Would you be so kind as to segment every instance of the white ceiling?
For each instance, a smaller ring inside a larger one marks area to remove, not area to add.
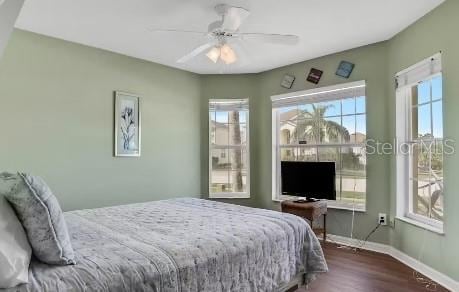
[[[101,0],[27,0],[16,24],[18,28],[119,53],[202,74],[219,73],[255,73],[349,49],[385,40],[390,38],[443,2],[444,0],[250,0]],[[286,46],[245,42],[243,49],[235,48],[241,60],[232,65],[215,64],[202,55],[185,64],[177,64],[176,60],[204,42],[207,38],[193,35],[152,32],[148,29],[167,28],[207,31],[208,23],[220,19],[212,9],[218,3],[223,3],[248,8],[252,13],[241,28],[241,32],[252,32],[294,34],[300,36],[300,43],[294,46]]]

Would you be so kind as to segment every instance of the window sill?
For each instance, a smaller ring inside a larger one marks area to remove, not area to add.
[[[438,227],[427,224],[408,217],[402,216],[397,216],[396,219],[401,221],[415,226],[432,232],[436,233],[440,235],[445,235],[443,228]]]
[[[335,203],[336,204],[328,202],[328,208],[332,209],[341,210],[349,211],[353,211],[361,213],[366,213],[366,208],[355,207],[355,208],[351,206],[346,205],[342,205]]]
[[[350,211],[354,211],[360,213],[366,213],[366,208],[360,208],[358,207],[354,208],[351,206],[344,204],[342,204],[329,202],[328,203],[327,207],[330,209],[341,210]],[[274,199],[273,197],[272,201],[279,203],[280,203],[285,200],[278,199]]]
[[[211,194],[209,195],[209,199],[250,199],[250,194],[244,193],[219,193],[217,194]]]

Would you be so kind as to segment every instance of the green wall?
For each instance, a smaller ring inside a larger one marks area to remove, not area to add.
[[[458,112],[459,106],[459,40],[457,32],[459,25],[459,1],[453,0],[448,0],[429,14],[391,40],[388,47],[389,65],[388,87],[389,97],[388,101],[389,109],[387,114],[391,139],[395,137],[395,106],[394,77],[396,73],[440,51],[443,51],[444,105],[444,131],[445,137],[459,142]],[[448,275],[456,280],[459,280],[459,197],[456,192],[459,188],[459,181],[457,177],[459,170],[459,154],[445,156],[445,178],[445,220],[444,227],[445,235],[439,235],[400,221],[396,221],[396,227],[391,234],[391,242],[393,246],[413,257],[417,258],[435,269]],[[391,204],[392,216],[395,215],[396,166],[394,157],[391,159]],[[456,141],[455,146],[459,145]]]
[[[0,146],[0,164],[2,170],[31,172],[43,176],[55,192],[65,210],[87,208],[160,199],[178,196],[200,196],[200,181],[200,79],[197,75],[136,59],[23,31],[15,30],[0,64],[0,95],[2,135]],[[138,158],[113,158],[113,150],[114,90],[121,90],[142,95],[142,156]]]
[[[208,128],[208,117],[203,113],[208,111],[208,98],[250,98],[251,190],[251,199],[243,200],[227,201],[265,208],[279,209],[279,205],[272,201],[272,132],[272,109],[270,97],[273,95],[360,80],[367,80],[367,133],[369,138],[381,139],[386,140],[388,133],[388,129],[385,125],[386,113],[386,81],[387,72],[386,59],[387,43],[379,43],[364,47],[280,68],[259,74],[235,75],[211,75],[202,77],[202,88],[203,134]],[[388,194],[390,190],[388,183],[388,160],[377,156],[369,156],[367,174],[368,175],[367,212],[356,212],[354,237],[360,238],[364,237],[376,226],[378,213],[389,213],[390,199]],[[350,229],[352,217],[352,212],[332,209],[329,213],[327,226],[331,233],[344,236],[350,236]],[[208,175],[208,138],[207,133],[202,135],[203,147],[202,158],[203,156],[202,180],[203,191],[207,191]],[[350,79],[343,79],[334,74],[341,59],[356,63],[356,67]],[[306,72],[312,67],[324,70],[324,74],[319,85],[315,85],[306,81]],[[292,89],[288,90],[284,89],[280,86],[280,82],[285,73],[294,74],[297,78]],[[372,240],[385,243],[389,243],[388,226],[381,229],[373,236]]]
[[[208,199],[209,189],[209,110],[208,100],[216,98],[222,99],[243,98],[249,98],[250,108],[249,119],[250,135],[249,139],[250,149],[250,157],[251,183],[250,187],[251,199],[229,199],[231,200],[218,199],[221,201],[255,207],[260,205],[257,199],[258,191],[255,186],[255,181],[254,177],[257,171],[256,167],[258,146],[258,140],[256,134],[257,121],[256,117],[258,113],[257,108],[256,98],[259,94],[259,84],[257,74],[245,74],[243,75],[203,75],[201,78],[201,115],[202,119],[201,124],[201,158],[201,184],[203,196]]]

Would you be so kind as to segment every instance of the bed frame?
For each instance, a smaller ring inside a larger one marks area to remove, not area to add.
[[[301,287],[305,285],[306,285],[305,280],[305,273],[299,273],[301,274],[297,274],[290,282],[285,284],[280,287],[279,292],[294,292]]]

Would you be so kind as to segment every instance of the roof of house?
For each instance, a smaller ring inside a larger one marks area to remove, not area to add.
[[[297,109],[293,109],[288,111],[280,113],[280,119],[284,121],[287,120],[291,120],[295,118],[299,114],[299,110]]]

